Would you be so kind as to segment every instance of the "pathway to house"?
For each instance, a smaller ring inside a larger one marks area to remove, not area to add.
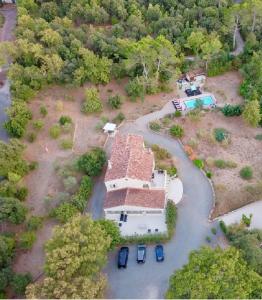
[[[223,236],[218,227],[217,222],[211,223],[207,220],[213,204],[213,194],[211,186],[206,177],[192,163],[187,157],[179,142],[166,136],[159,135],[148,130],[147,126],[148,122],[159,118],[174,110],[169,102],[161,110],[142,117],[131,123],[128,123],[119,130],[124,133],[134,133],[143,135],[146,142],[153,144],[155,143],[162,147],[166,148],[169,152],[177,158],[177,165],[180,177],[183,182],[184,188],[184,196],[181,202],[177,205],[178,211],[178,216],[175,235],[171,241],[165,245],[165,261],[162,263],[156,263],[154,253],[154,245],[148,247],[146,263],[141,265],[136,264],[136,250],[135,246],[131,246],[127,269],[117,270],[116,259],[117,252],[111,253],[108,264],[105,270],[108,276],[109,283],[108,298],[163,298],[168,286],[168,280],[171,274],[176,270],[180,268],[187,262],[189,253],[207,243],[205,237],[210,236],[212,240],[211,245],[214,246],[219,245],[224,246],[223,242]],[[211,230],[212,227],[216,227],[218,231],[216,236],[212,235]]]
[[[248,217],[251,213],[253,215],[251,223],[250,228],[255,228],[262,229],[262,200],[250,204],[236,210],[217,218],[218,220],[222,220],[228,225],[235,223],[239,223],[242,219],[242,215],[244,214]]]

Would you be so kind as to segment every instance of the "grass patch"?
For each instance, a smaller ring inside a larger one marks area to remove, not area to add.
[[[171,157],[170,153],[165,149],[160,147],[157,144],[153,144],[151,147],[151,148],[154,153],[156,159],[158,160],[162,160],[167,159]]]
[[[61,135],[61,129],[59,125],[57,124],[56,124],[52,126],[49,131],[49,134],[51,138],[56,139]]]
[[[220,159],[216,160],[214,160],[214,165],[218,168],[222,169],[231,168],[236,168],[237,166],[237,164],[235,162],[231,161],[227,161]]]
[[[73,148],[73,143],[72,139],[63,139],[65,140],[61,140],[60,144],[60,148],[64,150],[68,150]]]

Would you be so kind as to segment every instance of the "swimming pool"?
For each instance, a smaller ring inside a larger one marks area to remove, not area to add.
[[[206,95],[208,96],[199,97],[192,99],[184,101],[185,104],[187,109],[194,109],[196,105],[196,102],[198,99],[202,101],[204,107],[206,106],[210,106],[214,104],[215,104],[215,102],[212,96],[210,95]]]

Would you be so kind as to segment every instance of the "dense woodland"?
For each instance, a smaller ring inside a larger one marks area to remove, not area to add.
[[[240,70],[244,78],[239,90],[245,101],[244,117],[248,124],[255,127],[262,124],[262,0],[247,0],[238,5],[230,0],[76,0],[45,1],[19,0],[18,4],[18,20],[15,43],[0,43],[0,66],[12,59],[8,75],[11,82],[12,104],[8,111],[9,120],[4,124],[8,132],[13,138],[22,138],[26,133],[28,122],[33,118],[28,103],[43,87],[54,84],[73,86],[82,86],[88,81],[95,85],[106,84],[113,79],[129,78],[125,90],[131,101],[162,91],[169,91],[173,82],[184,72],[190,69],[202,67],[209,76],[214,76],[232,69]],[[107,251],[120,242],[119,234],[111,224],[98,224],[89,219],[78,217],[71,219],[75,215],[82,212],[92,189],[92,177],[100,173],[105,161],[104,153],[97,151],[85,155],[78,160],[78,171],[82,172],[82,180],[78,191],[65,203],[52,212],[55,218],[66,224],[58,228],[53,238],[47,245],[46,252],[48,257],[45,270],[46,277],[42,284],[30,285],[27,291],[27,296],[49,298],[64,297],[101,298],[106,284],[101,270],[105,263]],[[213,251],[205,248],[191,255],[189,264],[171,278],[169,290],[166,297],[257,298],[261,297],[261,265],[255,263],[262,250],[256,247],[252,253],[242,255],[232,247],[224,253],[220,250]],[[17,295],[23,295],[31,278],[29,274],[15,275],[11,270],[10,266],[16,247],[28,249],[35,239],[35,232],[41,225],[42,220],[36,217],[27,218],[27,210],[22,201],[27,197],[27,189],[19,183],[20,179],[37,166],[35,162],[26,162],[23,158],[24,147],[17,139],[11,139],[9,144],[0,143],[0,175],[3,179],[0,184],[0,222],[7,222],[15,224],[24,224],[26,232],[17,246],[13,235],[0,235],[0,293],[11,287]],[[71,232],[82,238],[85,243],[102,244],[99,249],[94,247],[91,254],[95,256],[95,265],[88,275],[81,265],[91,264],[89,257],[79,257],[78,265],[70,260],[78,255],[78,246],[77,241],[73,244]],[[210,273],[210,277],[213,281],[207,287],[205,279],[202,283],[194,274],[195,267],[210,270],[214,260],[218,260],[217,271],[223,270],[224,263],[228,263],[229,270],[222,278],[220,287],[215,280],[217,273]],[[243,250],[247,247],[243,239],[255,239],[243,231],[236,236],[230,235],[232,245]],[[236,31],[238,27],[245,41],[244,52],[235,58],[231,53],[236,45]],[[189,277],[201,285],[201,289],[189,291],[184,279]],[[236,289],[223,293],[225,283],[231,282],[233,273],[236,283]],[[68,268],[65,270],[61,267],[64,263],[63,255],[68,255]],[[186,56],[195,56],[195,62],[187,61]],[[261,234],[253,233],[261,243]],[[234,115],[235,112],[228,108],[227,113]],[[87,106],[83,106],[83,111],[91,109]],[[99,111],[99,107],[92,107],[93,111]],[[53,261],[52,255],[58,259]],[[243,112],[238,109],[238,115]],[[244,287],[241,291],[238,287]]]

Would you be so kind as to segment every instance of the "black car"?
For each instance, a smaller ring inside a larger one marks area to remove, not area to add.
[[[137,263],[145,263],[146,255],[146,246],[144,245],[138,245],[137,248]]]
[[[128,257],[129,253],[129,248],[127,247],[121,247],[118,253],[118,266],[119,270],[121,268],[126,268],[127,266]]]
[[[156,261],[159,262],[164,261],[164,250],[162,245],[156,245],[155,250],[156,257]]]

